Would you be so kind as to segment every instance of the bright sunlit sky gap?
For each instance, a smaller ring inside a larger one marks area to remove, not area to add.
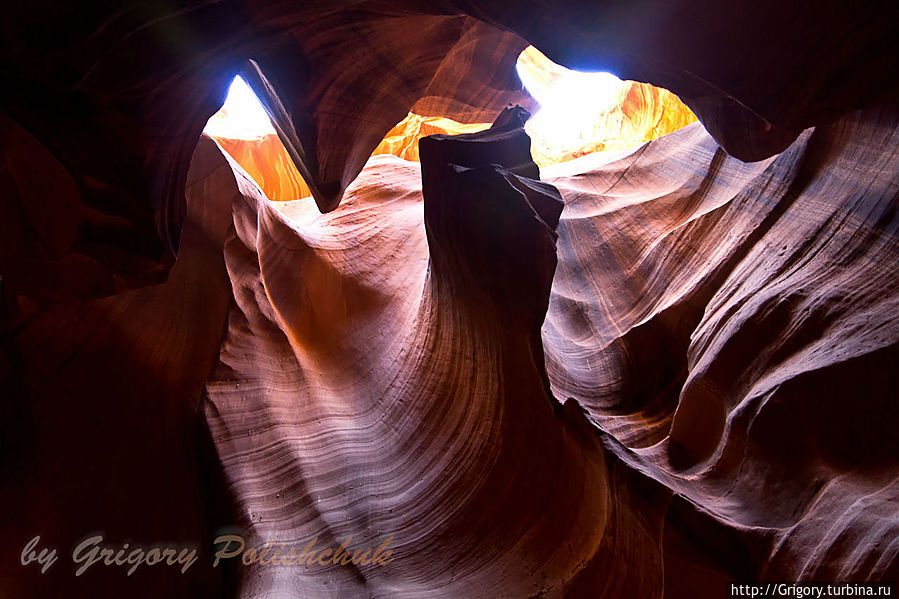
[[[517,72],[527,90],[540,103],[540,108],[528,123],[529,132],[540,137],[553,145],[563,147],[577,147],[589,140],[593,133],[592,125],[600,115],[616,107],[623,82],[616,75],[606,72],[580,72],[557,67],[558,74],[551,85],[537,77],[519,62]]]
[[[255,94],[240,76],[235,76],[229,88],[228,94],[222,109],[210,118],[204,130],[207,134],[218,137],[237,139],[252,139],[276,133],[265,110]]]

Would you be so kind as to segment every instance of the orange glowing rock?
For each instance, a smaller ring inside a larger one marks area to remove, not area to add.
[[[532,46],[522,52],[517,61],[518,73],[529,91],[542,105],[525,127],[532,140],[532,153],[535,161],[540,167],[556,164],[598,151],[628,148],[677,130],[697,120],[695,115],[671,91],[634,81],[622,81],[610,74],[580,73],[558,66]],[[257,183],[271,201],[287,201],[310,196],[310,191],[276,133],[260,131],[256,134],[222,126],[220,122],[232,116],[227,105],[209,121],[220,126],[206,130]],[[423,116],[410,111],[405,118],[394,126],[371,154],[390,154],[412,161],[419,161],[418,140],[429,135],[471,133],[487,129],[491,123],[461,123],[447,117]]]
[[[244,138],[221,131],[207,131],[216,141],[256,182],[270,201],[288,201],[310,196],[309,189],[277,135],[270,133],[251,138]],[[372,155],[386,154],[395,155],[410,161],[419,161],[418,140],[429,135],[471,133],[490,127],[490,123],[463,124],[445,117],[426,117],[411,112],[392,129],[374,151]],[[218,113],[212,118],[221,118]]]
[[[490,127],[492,123],[482,123],[466,124],[444,117],[426,117],[411,112],[392,129],[374,151],[372,155],[383,154],[392,154],[411,161],[419,161],[418,141],[423,137],[436,134],[460,134],[481,131]]]
[[[279,138],[276,134],[270,133],[251,139],[239,139],[212,135],[218,144],[253,178],[263,191],[268,199],[275,201],[288,201],[310,196],[310,191]]]

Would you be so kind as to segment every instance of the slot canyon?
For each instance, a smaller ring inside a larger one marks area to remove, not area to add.
[[[729,1],[413,0],[192,0],[80,3],[34,0],[6,6],[2,38],[0,245],[0,598],[725,599],[745,584],[893,583],[899,579],[899,425],[899,3]],[[257,102],[264,128],[240,132],[229,104],[237,84]]]

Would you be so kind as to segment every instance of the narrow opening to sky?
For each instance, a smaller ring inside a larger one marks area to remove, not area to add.
[[[600,117],[618,104],[623,83],[616,75],[606,72],[585,72],[575,71],[553,64],[551,68],[537,69],[520,60],[516,67],[519,76],[527,90],[540,104],[540,108],[529,122],[528,130],[552,145],[562,147],[577,147],[591,140],[595,132],[594,124]]]
[[[209,119],[204,130],[209,135],[234,139],[252,139],[276,133],[268,116],[260,101],[243,79],[236,75],[231,84],[225,101],[221,109]]]

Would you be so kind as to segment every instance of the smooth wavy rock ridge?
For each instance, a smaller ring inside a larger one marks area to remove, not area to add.
[[[364,545],[392,538],[394,563],[336,572],[328,568],[262,567],[242,573],[244,596],[459,596],[684,597],[700,593],[694,575],[716,590],[726,579],[886,579],[896,571],[896,442],[891,423],[876,416],[890,411],[889,363],[895,363],[898,328],[869,314],[895,310],[897,281],[887,258],[896,252],[895,185],[899,164],[892,151],[871,152],[869,144],[892,149],[897,133],[875,114],[853,114],[831,127],[806,131],[784,154],[750,165],[727,157],[698,124],[616,157],[595,155],[584,173],[538,181],[521,129],[422,140],[422,166],[385,156],[373,158],[339,210],[311,219],[247,193],[235,206],[235,231],[225,254],[237,302],[216,374],[208,385],[207,417],[230,484],[254,537],[296,544],[312,537],[335,545],[349,537]],[[835,273],[844,285],[814,294],[815,281],[832,283]],[[851,416],[843,408],[849,387],[856,398]],[[825,323],[833,335],[802,334]],[[856,192],[860,181],[874,181],[863,195]],[[874,267],[878,286],[864,285]]]
[[[78,593],[103,579],[108,590],[126,592],[139,581],[155,591],[204,595],[219,587],[243,597],[691,597],[720,595],[729,579],[890,579],[896,575],[897,442],[890,417],[898,331],[891,316],[897,308],[896,126],[878,110],[855,112],[830,126],[806,130],[784,153],[752,164],[728,157],[698,123],[627,152],[592,155],[538,175],[522,125],[527,113],[511,108],[486,132],[423,139],[420,164],[385,155],[372,158],[338,210],[320,216],[309,201],[271,203],[242,169],[208,138],[202,139],[192,164],[183,250],[166,284],[87,302],[66,302],[49,311],[23,302],[15,340],[22,370],[6,370],[7,380],[34,399],[5,409],[29,428],[4,437],[31,465],[5,497],[7,508],[24,517],[14,530],[23,537],[36,522],[52,528],[54,539],[75,544],[91,526],[117,538],[156,534],[203,546],[205,563],[188,575],[144,571],[133,579],[97,571],[87,578],[16,578],[22,594],[49,583]],[[209,539],[226,528],[257,544],[390,546],[391,563],[345,567],[281,565],[211,568]],[[168,502],[124,502],[110,521],[107,498],[121,485],[155,498],[164,479]],[[50,502],[33,502],[55,462],[69,473]],[[122,464],[114,480],[83,455],[100,456],[115,446]],[[58,397],[89,397],[92,403],[72,403],[59,421]],[[192,429],[197,408],[205,415],[211,440]],[[48,525],[47,513],[82,515]],[[138,443],[131,432],[150,428],[158,432]],[[194,455],[189,469],[171,467],[186,455]]]

